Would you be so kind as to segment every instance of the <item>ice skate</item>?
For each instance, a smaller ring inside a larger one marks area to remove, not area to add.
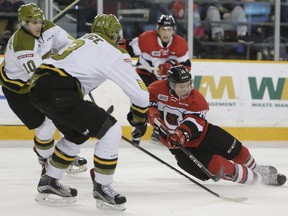
[[[68,168],[66,172],[69,174],[75,174],[85,172],[87,169],[87,160],[85,158],[78,156],[77,155],[75,159]]]
[[[124,203],[126,203],[126,197],[123,196],[118,193],[109,185],[102,185],[96,182],[94,179],[95,176],[94,169],[91,169],[90,172],[93,184],[93,196],[96,200],[96,207],[100,209],[110,209],[118,211],[124,211],[126,208]]]
[[[280,186],[285,184],[286,180],[286,176],[282,174],[268,174],[266,175],[262,175],[262,183],[267,185],[271,185]]]
[[[273,174],[277,174],[278,172],[276,168],[272,166],[266,165],[257,165],[255,169],[253,170],[256,172],[262,175]]]
[[[57,179],[50,177],[44,174],[45,175],[42,175],[40,180],[38,184],[38,188],[37,189],[39,193],[38,194],[35,198],[35,201],[48,204],[68,204],[76,202],[77,190],[73,188],[71,188],[67,186],[62,185]]]

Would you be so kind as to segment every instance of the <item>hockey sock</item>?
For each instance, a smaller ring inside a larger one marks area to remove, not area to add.
[[[220,171],[222,168],[224,172],[223,171],[224,175],[221,178],[225,180],[231,180],[235,171],[235,167],[234,163],[226,159],[221,156],[217,155],[214,155],[210,161],[208,165],[208,169],[212,174],[217,175]]]
[[[242,184],[252,184],[255,180],[257,177],[253,171],[249,168],[244,165],[239,164],[235,164],[232,162],[218,155],[214,155],[211,160],[208,166],[208,170],[213,174],[215,175],[220,172],[221,167],[223,167],[223,171],[224,175],[223,175],[222,179],[231,181],[236,182]]]
[[[242,148],[239,154],[233,159],[232,160],[233,162],[237,164],[241,164],[253,170],[254,168],[255,170],[256,164],[256,163],[253,156],[251,155],[249,151],[246,147],[242,146]]]
[[[254,183],[257,179],[258,178],[256,173],[252,170],[249,168],[243,165],[239,164],[235,164],[235,172],[232,181],[235,182],[242,184],[250,184]]]

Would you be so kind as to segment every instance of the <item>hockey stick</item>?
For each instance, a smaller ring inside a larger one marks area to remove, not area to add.
[[[112,105],[105,111],[110,114],[114,111],[114,106]],[[93,96],[91,92],[88,93],[88,94],[91,101],[96,105],[96,103]]]
[[[91,101],[95,104],[96,104],[95,99],[94,101],[94,97],[93,97],[91,92],[88,93],[88,94]],[[112,106],[113,106],[113,105],[112,104]]]
[[[181,175],[185,177],[192,182],[203,189],[215,196],[223,200],[225,200],[235,202],[240,202],[245,201],[248,199],[245,197],[229,197],[223,196],[211,190],[193,179],[187,175],[177,169],[164,161],[158,157],[141,147],[137,144],[133,142],[127,138],[123,136],[122,135],[122,139],[140,150],[146,154],[150,156],[158,161],[163,164],[167,166]]]
[[[184,147],[181,144],[177,143],[177,147],[179,147],[189,158],[192,161],[210,178],[214,181],[216,182],[220,180],[223,174],[223,167],[222,167],[217,175],[213,175],[196,157]],[[160,129],[162,131],[167,135],[170,135],[170,133],[166,127],[156,118],[154,118],[154,122]]]

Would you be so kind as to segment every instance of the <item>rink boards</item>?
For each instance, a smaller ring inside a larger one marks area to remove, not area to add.
[[[210,107],[207,117],[210,122],[223,127],[228,131],[241,140],[288,140],[288,64],[284,62],[270,62],[246,61],[192,60],[192,73],[194,81],[194,87],[200,91],[205,97],[209,103]],[[120,88],[111,81],[107,81],[102,85],[93,91],[92,93],[98,105],[106,109],[111,105],[115,105],[113,114],[123,127],[124,136],[130,137],[131,128],[126,119],[126,115],[129,110],[130,104],[129,100]],[[10,109],[1,90],[0,93],[0,139],[30,139],[34,132],[26,129]],[[148,139],[151,133],[150,127],[143,139]]]

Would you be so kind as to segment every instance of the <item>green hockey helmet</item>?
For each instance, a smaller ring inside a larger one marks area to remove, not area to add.
[[[93,21],[91,31],[93,33],[101,33],[107,36],[112,40],[116,42],[117,40],[122,39],[122,26],[116,16],[112,14],[100,14],[96,16]]]
[[[28,3],[30,4],[25,4],[21,6],[18,10],[18,20],[21,26],[24,26],[27,22],[35,20],[39,20],[43,21],[45,18],[44,19],[44,14],[42,10],[35,4],[33,3]]]

